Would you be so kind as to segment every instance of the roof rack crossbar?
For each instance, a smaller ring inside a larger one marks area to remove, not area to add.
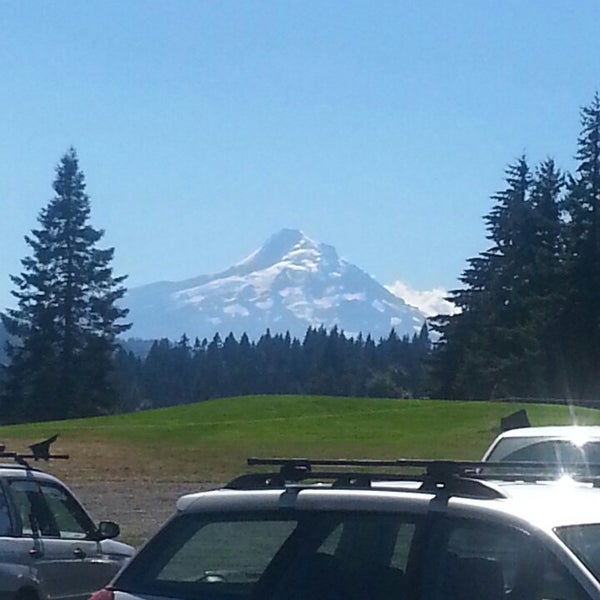
[[[517,461],[494,462],[436,459],[407,459],[403,458],[393,459],[320,459],[298,458],[263,458],[251,457],[247,459],[248,466],[278,466],[286,468],[295,467],[309,470],[316,466],[330,466],[338,468],[349,467],[369,468],[416,469],[421,469],[433,475],[440,474],[446,476],[451,473],[456,475],[471,474],[483,475],[487,472],[493,472],[495,477],[518,472],[543,475],[561,473],[567,474],[600,475],[600,463],[589,463]]]
[[[13,451],[6,451],[6,444],[0,443],[0,458],[10,458],[19,464],[29,468],[28,460],[32,460],[37,461],[42,460],[47,461],[51,459],[69,459],[69,454],[51,454],[50,449],[51,444],[55,442],[59,434],[55,434],[54,436],[36,443],[29,445],[31,453],[21,453]]]
[[[580,464],[521,462],[494,462],[417,459],[321,459],[272,457],[268,458],[249,457],[247,461],[249,466],[279,466],[279,472],[253,473],[236,478],[226,487],[245,488],[280,487],[317,481],[330,482],[333,487],[351,487],[370,488],[375,482],[380,489],[385,481],[394,482],[410,481],[421,482],[420,491],[441,494],[491,498],[505,496],[498,488],[490,484],[490,480],[521,481],[554,480],[563,475],[600,487],[600,464]]]
[[[296,472],[292,478],[288,477],[292,471],[288,469],[285,477],[281,471],[277,472],[247,473],[237,477],[228,483],[225,487],[238,490],[281,488],[292,486],[298,486],[312,482],[331,482],[331,487],[338,489],[364,489],[399,490],[426,493],[453,495],[459,495],[467,497],[488,498],[505,497],[500,491],[486,482],[473,479],[453,476],[447,478],[403,473],[388,473],[365,471],[318,471],[306,470]],[[420,486],[414,488],[400,487],[396,484],[403,482],[421,482]]]

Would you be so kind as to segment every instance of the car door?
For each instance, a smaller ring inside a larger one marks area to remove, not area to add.
[[[103,554],[101,544],[95,537],[96,527],[87,513],[75,498],[64,486],[42,483],[40,487],[46,503],[58,530],[61,541],[70,544],[70,550],[74,559],[71,564],[71,588],[70,595],[76,595],[87,600],[90,594],[106,585],[119,568],[118,562]]]
[[[28,566],[32,580],[36,581],[43,594],[50,600],[68,598],[71,592],[71,576],[72,563],[75,559],[71,542],[60,539],[56,525],[52,520],[38,483],[33,478],[28,479],[16,479],[9,481],[9,491],[16,510],[18,525],[18,537],[15,541],[15,548],[21,563]]]
[[[31,477],[26,479],[14,479],[9,482],[9,488],[19,521],[20,536],[18,540],[23,558],[37,578],[44,595],[51,600],[84,600],[95,590],[107,583],[115,569],[110,561],[101,559],[100,543],[92,539],[95,528],[89,516],[66,488],[57,483],[38,481]]]

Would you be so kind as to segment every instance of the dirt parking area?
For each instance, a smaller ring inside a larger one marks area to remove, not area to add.
[[[32,465],[49,472],[61,479],[79,499],[96,522],[103,520],[115,520],[121,527],[120,539],[138,547],[150,536],[174,513],[176,500],[183,494],[216,488],[223,484],[211,482],[216,479],[206,467],[206,461],[188,457],[184,452],[182,456],[168,453],[146,453],[135,447],[128,447],[123,443],[115,444],[88,436],[84,440],[74,439],[64,436],[54,452],[68,454],[70,459],[36,463]],[[223,481],[229,479],[225,475]]]
[[[162,525],[175,510],[175,504],[178,497],[186,493],[218,487],[218,485],[187,483],[179,481],[134,482],[124,481],[87,481],[83,482],[67,481],[68,486],[78,497],[96,521],[103,520],[114,520],[122,527],[120,539],[136,546],[140,545]]]

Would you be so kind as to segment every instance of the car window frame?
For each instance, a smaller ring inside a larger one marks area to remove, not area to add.
[[[78,500],[65,485],[59,482],[50,480],[44,480],[28,477],[16,477],[5,478],[5,483],[8,489],[10,501],[14,508],[14,513],[16,517],[15,530],[15,535],[24,538],[35,538],[60,539],[73,541],[94,540],[95,535],[97,528],[95,523],[89,514]],[[53,535],[46,534],[39,529],[30,534],[24,532],[25,527],[23,521],[15,496],[16,491],[12,488],[12,484],[24,483],[35,486],[38,496],[46,511],[51,517],[54,529]],[[78,537],[62,536],[60,528],[46,496],[43,491],[43,486],[58,490],[66,496],[82,517],[83,530],[85,531],[85,537]]]
[[[0,531],[0,537],[17,537],[17,520],[18,516],[14,505],[5,479],[0,477],[0,493],[4,499],[7,507],[9,522],[9,531],[3,535]]]
[[[551,539],[528,530],[516,524],[480,517],[442,513],[431,516],[431,527],[424,558],[424,564],[439,566],[444,563],[448,550],[448,546],[451,533],[461,527],[471,528],[479,526],[493,530],[502,531],[521,537],[521,542],[530,547],[522,552],[523,560],[519,565],[515,580],[518,580],[519,586],[527,589],[535,586],[535,581],[540,575],[540,557],[553,561],[559,566],[563,576],[573,583],[578,590],[578,600],[592,600],[594,596],[590,593],[589,582],[583,580],[585,575],[577,571],[571,563],[565,562],[552,546]],[[445,596],[443,588],[443,569],[437,568],[425,568],[420,579],[424,594],[420,597],[430,600],[444,600]]]
[[[369,515],[381,516],[382,519],[396,517],[400,523],[415,523],[406,561],[407,571],[414,575],[420,571],[421,560],[416,560],[416,553],[421,553],[421,530],[428,527],[426,513],[403,510],[399,507],[397,511],[326,510],[268,509],[264,510],[256,509],[233,511],[203,511],[175,514],[156,535],[142,547],[130,563],[112,583],[113,589],[134,594],[169,595],[156,580],[156,575],[170,559],[166,555],[160,556],[160,549],[173,555],[175,551],[171,548],[167,550],[169,542],[167,538],[171,529],[185,525],[186,520],[206,519],[203,527],[220,519],[227,521],[238,520],[243,521],[249,517],[256,521],[281,520],[295,521],[296,525],[282,542],[270,559],[263,571],[253,583],[253,593],[255,597],[262,597],[262,591],[268,598],[287,576],[296,558],[320,554],[319,549],[341,520],[348,522],[355,519],[359,522],[362,517]],[[390,548],[390,562],[393,558],[394,548]],[[183,591],[179,589],[182,598],[187,597]],[[310,527],[316,524],[320,527]]]

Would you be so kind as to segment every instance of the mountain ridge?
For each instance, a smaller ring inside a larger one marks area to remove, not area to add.
[[[341,258],[333,246],[313,240],[297,229],[283,229],[270,237],[265,244],[228,269],[211,275],[201,275],[180,281],[161,281],[129,289],[123,304],[130,309],[129,319],[133,324],[129,336],[150,339],[166,337],[175,340],[185,333],[190,338],[212,338],[217,331],[222,337],[231,333],[239,337],[244,331],[252,339],[256,339],[268,329],[273,333],[286,333],[302,338],[309,326],[330,328],[336,326],[348,335],[368,334],[376,338],[387,336],[393,327],[399,335],[416,333],[426,320],[424,314],[398,297],[358,267]]]

